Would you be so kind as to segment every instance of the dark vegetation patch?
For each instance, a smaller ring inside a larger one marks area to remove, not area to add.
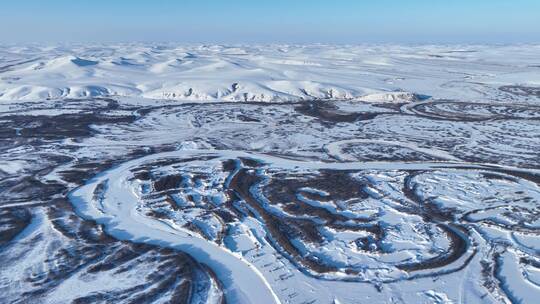
[[[370,120],[382,114],[394,114],[397,112],[347,112],[339,110],[337,107],[330,102],[320,101],[311,101],[300,104],[295,109],[298,113],[316,118],[324,124],[326,125],[330,125],[338,123],[349,123],[361,120]]]

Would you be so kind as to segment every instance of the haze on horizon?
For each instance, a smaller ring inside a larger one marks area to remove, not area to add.
[[[536,0],[475,0],[437,1],[419,0],[403,1],[393,0],[371,1],[338,0],[334,1],[306,0],[287,1],[283,0],[263,1],[251,1],[247,0],[225,1],[212,0],[200,1],[191,0],[183,1],[164,0],[160,1],[124,0],[111,1],[99,0],[82,0],[78,1],[58,0],[45,1],[33,0],[4,1],[0,10],[0,43],[63,42],[129,42],[133,41],[156,42],[205,43],[410,43],[540,43],[540,2]]]

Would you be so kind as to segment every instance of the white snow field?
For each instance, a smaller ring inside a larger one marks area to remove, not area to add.
[[[190,46],[125,44],[114,46],[65,46],[51,47],[29,46],[0,46],[1,77],[0,88],[0,100],[32,100],[110,96],[124,96],[193,101],[282,101],[324,99],[360,99],[371,102],[389,101],[394,102],[413,99],[417,92],[437,98],[484,98],[483,87],[511,83],[534,86],[540,84],[537,59],[540,49],[539,45],[493,46],[329,46],[322,45],[306,46],[272,45],[230,47],[217,45]]]
[[[119,45],[0,46],[0,280],[0,303],[491,303],[536,303],[540,295],[540,45],[355,45],[260,45],[256,46],[123,44]]]

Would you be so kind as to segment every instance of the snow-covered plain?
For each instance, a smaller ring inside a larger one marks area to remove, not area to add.
[[[0,261],[0,303],[179,303],[534,303],[540,294],[540,45],[477,46],[302,46],[280,45],[252,46],[194,46],[128,44],[83,46],[0,46]]]

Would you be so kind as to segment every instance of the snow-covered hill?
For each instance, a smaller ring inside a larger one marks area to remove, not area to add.
[[[416,94],[454,99],[462,97],[484,99],[490,90],[508,84],[540,85],[540,67],[531,63],[540,62],[540,46],[330,46],[324,45],[296,46],[282,45],[236,46],[205,45],[191,46],[136,44],[119,45],[49,46],[0,46],[0,100],[32,100],[93,97],[102,96],[124,96],[193,101],[252,101],[275,102],[321,99],[358,99],[373,102],[404,102],[416,99]]]

